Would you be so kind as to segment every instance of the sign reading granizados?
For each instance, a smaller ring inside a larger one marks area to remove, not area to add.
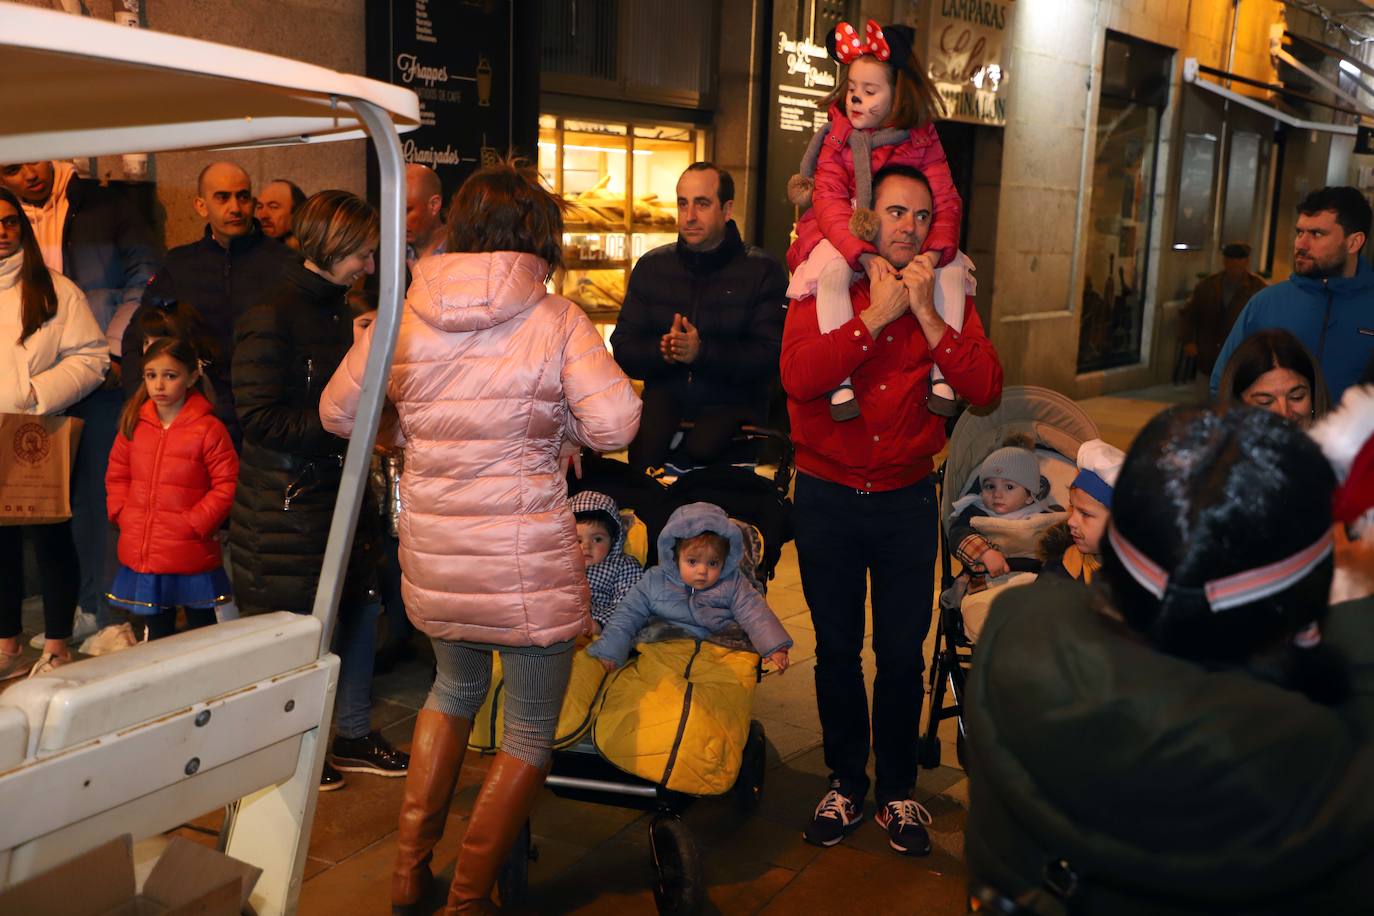
[[[1006,122],[1006,89],[1014,0],[925,0],[928,11],[925,56],[929,76],[944,100],[948,119],[970,123],[1001,126]]]

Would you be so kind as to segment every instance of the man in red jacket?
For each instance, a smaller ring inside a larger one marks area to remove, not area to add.
[[[786,321],[781,361],[798,467],[793,521],[803,587],[817,637],[815,680],[830,785],[803,837],[822,847],[836,844],[862,820],[869,783],[870,718],[861,661],[867,579],[872,579],[873,646],[877,671],[873,687],[872,740],[876,766],[877,821],[896,851],[917,856],[929,852],[928,813],[910,797],[916,778],[923,663],[922,646],[930,624],[937,542],[938,505],[930,474],[933,457],[945,444],[944,420],[927,410],[928,376],[933,362],[960,393],[979,406],[1000,396],[1003,371],[969,298],[962,332],[952,331],[934,310],[934,272],[916,257],[932,224],[932,195],[924,175],[909,166],[890,166],[874,175],[874,205],[881,221],[877,249],[896,270],[875,269],[850,288],[854,317],[830,334],[819,333],[814,297],[792,302]],[[828,394],[847,376],[866,408],[858,419],[840,423],[830,417]]]

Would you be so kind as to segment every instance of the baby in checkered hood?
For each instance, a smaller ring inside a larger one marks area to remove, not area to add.
[[[620,520],[619,509],[615,501],[604,493],[587,490],[574,495],[570,502],[576,523],[578,539],[586,562],[595,632],[600,632],[623,597],[639,580],[644,572],[638,562],[624,552],[626,531]]]
[[[1003,576],[1012,570],[1007,556],[973,526],[973,518],[995,516],[1010,520],[1026,518],[1044,513],[1062,513],[1064,509],[1049,500],[1049,483],[1041,474],[1039,461],[1028,437],[1017,435],[1008,438],[1003,446],[989,454],[980,467],[976,492],[965,495],[954,503],[949,535],[957,556],[967,569],[993,577]]]

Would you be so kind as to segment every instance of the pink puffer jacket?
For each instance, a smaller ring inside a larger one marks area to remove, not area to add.
[[[569,300],[545,292],[546,262],[530,253],[450,253],[418,262],[407,297],[387,393],[397,410],[405,451],[399,531],[403,597],[410,620],[429,637],[515,646],[546,646],[578,636],[590,618],[588,584],[558,455],[565,439],[601,452],[624,448],[638,430],[641,402],[584,313]],[[340,436],[351,435],[373,328],[369,328],[352,348],[321,395],[320,412],[324,427]]]

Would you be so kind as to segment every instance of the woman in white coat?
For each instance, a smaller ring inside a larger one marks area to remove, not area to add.
[[[59,414],[102,384],[109,362],[106,340],[80,289],[65,277],[46,269],[35,234],[16,197],[0,188],[0,413],[44,415]],[[40,674],[71,660],[66,641],[71,634],[78,589],[77,560],[68,521],[58,524],[0,527],[0,658],[0,680],[20,674],[21,603],[26,592],[23,581],[23,536],[28,535],[34,544],[44,604],[45,638],[43,653],[29,674]]]

